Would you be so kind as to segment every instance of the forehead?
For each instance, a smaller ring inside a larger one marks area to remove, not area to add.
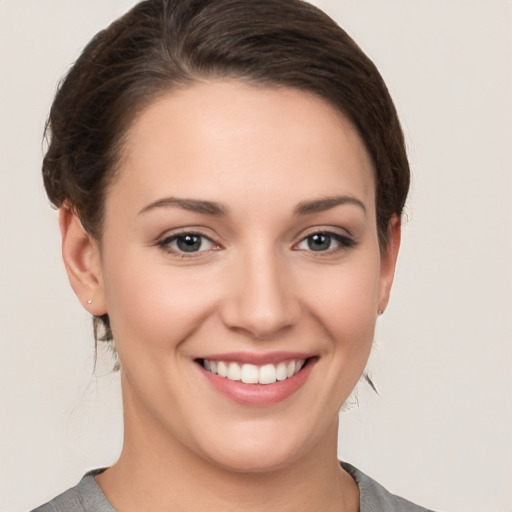
[[[134,204],[143,205],[163,195],[193,197],[216,200],[220,194],[225,199],[234,201],[247,193],[269,197],[278,192],[283,199],[300,200],[302,195],[321,196],[337,194],[356,194],[372,208],[375,194],[373,165],[361,139],[353,125],[324,100],[311,94],[288,88],[264,88],[233,81],[217,81],[197,84],[165,94],[146,107],[134,121],[126,137],[118,176],[108,196],[129,193]]]

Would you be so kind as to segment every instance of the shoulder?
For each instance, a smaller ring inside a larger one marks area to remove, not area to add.
[[[49,502],[33,510],[33,512],[116,512],[108,501],[96,482],[94,476],[104,470],[95,470],[86,474],[76,486],[71,488],[58,496]]]
[[[376,511],[383,512],[433,512],[428,509],[418,506],[407,500],[391,493],[377,482],[353,466],[345,462],[341,462],[342,467],[351,475],[359,486],[360,494],[360,512],[372,512]]]

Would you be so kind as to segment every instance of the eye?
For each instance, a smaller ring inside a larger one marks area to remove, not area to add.
[[[204,235],[196,233],[180,233],[165,238],[157,244],[170,252],[181,254],[186,253],[194,253],[207,251],[216,248],[214,242]]]
[[[328,232],[318,232],[310,235],[303,239],[296,247],[300,250],[306,250],[316,252],[324,252],[353,247],[356,243],[351,238],[336,233]]]

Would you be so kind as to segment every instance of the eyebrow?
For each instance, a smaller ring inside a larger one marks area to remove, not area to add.
[[[153,209],[165,207],[178,207],[190,211],[202,214],[207,214],[217,216],[223,216],[227,215],[227,208],[217,203],[211,201],[191,199],[184,199],[172,197],[168,197],[154,201],[139,211],[138,215],[143,214]]]
[[[360,207],[366,216],[367,211],[363,202],[355,197],[349,196],[331,196],[333,197],[328,197],[310,201],[306,201],[299,203],[295,209],[295,215],[306,215],[325,211],[340,205],[350,204]]]
[[[169,197],[157,200],[144,207],[137,215],[143,214],[151,210],[164,207],[178,207],[188,211],[217,216],[226,216],[229,210],[224,206],[218,203],[212,201],[181,198]],[[294,210],[295,215],[301,216],[325,211],[340,205],[349,204],[355,205],[361,208],[366,215],[366,207],[362,201],[351,196],[334,196],[308,201],[300,202]]]

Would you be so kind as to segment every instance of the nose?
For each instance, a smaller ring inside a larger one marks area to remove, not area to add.
[[[221,314],[224,324],[233,330],[240,331],[255,339],[268,339],[272,338],[296,324],[300,315],[300,303],[294,291],[294,284],[285,262],[272,251],[259,251],[258,254],[247,255],[236,262],[230,270],[229,281],[231,285],[221,307]]]

